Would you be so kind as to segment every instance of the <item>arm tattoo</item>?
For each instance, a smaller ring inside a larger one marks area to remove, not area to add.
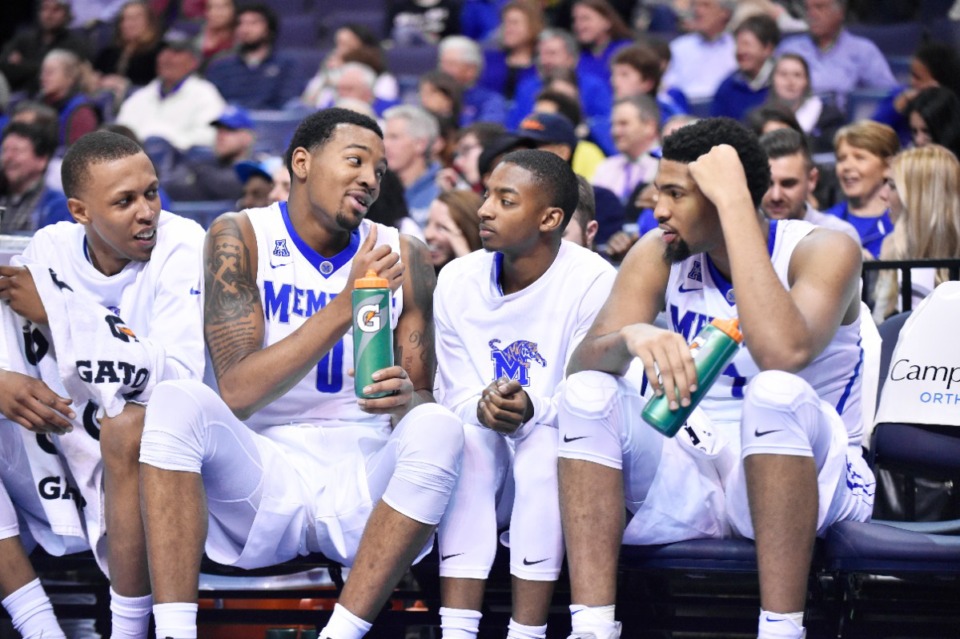
[[[418,242],[410,244],[408,259],[411,276],[410,280],[413,288],[412,295],[413,302],[423,317],[423,331],[414,331],[409,335],[410,358],[419,353],[420,362],[432,380],[436,370],[436,359],[434,335],[435,331],[433,315],[433,296],[436,285],[436,274],[433,266],[426,257],[426,251],[423,245]]]
[[[216,222],[209,232],[205,270],[205,310],[204,327],[208,348],[218,377],[246,355],[260,346],[258,336],[260,331],[255,319],[260,302],[255,273],[253,273],[249,249],[245,244],[238,223],[233,219],[221,219]]]

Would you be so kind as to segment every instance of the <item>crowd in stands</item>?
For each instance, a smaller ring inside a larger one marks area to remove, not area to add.
[[[376,117],[385,129],[390,185],[402,195],[372,211],[422,238],[428,227],[441,257],[463,241],[436,238],[458,206],[475,198],[438,199],[461,190],[482,193],[493,159],[516,148],[547,148],[560,153],[596,190],[595,239],[598,249],[616,263],[641,235],[658,225],[652,211],[658,150],[666,131],[709,115],[740,119],[761,135],[781,127],[796,130],[809,154],[808,212],[823,211],[856,227],[866,256],[876,258],[900,215],[888,204],[887,173],[900,150],[934,144],[960,152],[960,60],[952,30],[925,33],[908,59],[857,33],[862,24],[922,17],[934,25],[927,8],[913,16],[863,3],[834,0],[674,0],[667,2],[485,0],[393,1],[350,22],[349,4],[335,6],[328,26],[324,6],[304,0],[301,14],[287,15],[292,3],[236,3],[232,0],[135,0],[100,3],[64,0],[39,0],[34,15],[4,41],[0,53],[0,123],[5,125],[0,204],[7,206],[0,231],[27,234],[48,223],[69,218],[59,182],[59,159],[79,137],[100,127],[120,125],[142,143],[159,171],[165,205],[189,215],[195,202],[222,202],[225,210],[245,198],[245,188],[275,193],[275,173],[285,182],[281,159],[297,119],[317,109],[340,105]],[[315,25],[307,40],[284,34],[297,20]],[[413,68],[404,65],[400,52],[415,52]]]

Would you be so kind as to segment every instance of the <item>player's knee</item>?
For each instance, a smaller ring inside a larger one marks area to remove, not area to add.
[[[618,393],[619,387],[617,378],[610,374],[597,371],[582,371],[568,377],[565,382],[565,387],[561,397],[560,410],[582,417],[602,417],[610,411]]]
[[[558,466],[556,456],[543,454],[539,455],[518,455],[514,458],[513,475],[517,492],[524,491],[528,489],[541,490],[556,486]]]
[[[120,414],[112,418],[104,418],[100,420],[100,442],[101,452],[105,465],[112,468],[127,467],[135,467],[138,462],[145,417],[145,407],[137,404],[128,404]]]
[[[418,407],[407,416],[411,420],[409,437],[405,438],[401,457],[414,460],[431,461],[439,466],[459,473],[464,447],[464,435],[462,423],[451,411],[437,404],[426,404]]]
[[[797,375],[781,371],[765,371],[757,375],[748,387],[745,397],[741,423],[741,438],[744,455],[762,452],[771,453],[782,452],[786,454],[807,454],[810,447],[809,425],[815,420],[820,401],[816,393],[808,383]]]
[[[745,396],[745,405],[755,409],[785,411],[790,411],[800,404],[818,400],[815,392],[808,382],[797,375],[782,371],[770,370],[759,373],[751,382],[747,388]]]
[[[214,391],[200,382],[192,380],[177,380],[160,383],[154,390],[147,408],[140,452],[140,462],[168,470],[176,470],[199,473],[204,452],[207,422],[206,406],[213,406],[219,400]]]

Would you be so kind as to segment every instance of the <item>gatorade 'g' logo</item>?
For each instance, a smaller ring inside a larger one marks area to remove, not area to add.
[[[368,304],[360,307],[357,312],[356,323],[359,329],[364,332],[370,333],[374,333],[379,331],[381,327],[380,306],[376,304]]]

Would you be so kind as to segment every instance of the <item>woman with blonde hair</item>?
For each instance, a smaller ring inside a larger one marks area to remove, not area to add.
[[[430,206],[424,235],[430,254],[430,259],[437,271],[454,259],[477,250],[482,246],[479,234],[479,218],[478,211],[483,203],[483,198],[473,191],[458,189],[440,193]]]
[[[930,145],[905,151],[894,158],[883,190],[893,216],[897,218],[894,230],[884,241],[880,254],[880,260],[946,259],[960,257],[960,163],[952,152],[939,145]],[[886,271],[881,274],[876,287],[874,317],[879,322],[900,307],[899,271]],[[944,269],[911,269],[912,297],[914,307],[949,275]]]
[[[834,138],[836,157],[836,175],[846,199],[826,211],[850,223],[857,229],[867,259],[875,259],[879,253],[883,240],[893,229],[895,219],[890,216],[885,198],[882,192],[889,163],[900,149],[898,136],[891,127],[868,120],[862,120],[841,128]]]

